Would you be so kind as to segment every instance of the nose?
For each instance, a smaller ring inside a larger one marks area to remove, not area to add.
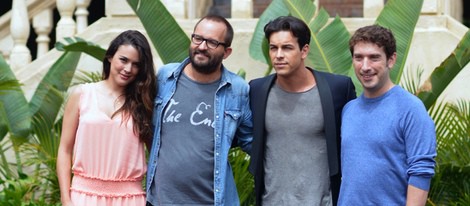
[[[205,40],[203,40],[198,46],[198,47],[200,50],[204,50],[208,49],[207,45],[207,41]]]
[[[369,71],[370,69],[370,63],[368,58],[364,58],[362,61],[361,70],[365,72]]]
[[[282,49],[278,49],[276,52],[276,58],[283,58],[284,57]]]
[[[124,65],[124,70],[123,68],[124,72],[129,73],[131,72],[132,64],[133,63],[129,63]]]

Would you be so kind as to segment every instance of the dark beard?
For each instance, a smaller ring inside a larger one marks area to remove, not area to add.
[[[209,74],[213,73],[217,71],[217,69],[220,69],[220,65],[223,59],[223,54],[221,55],[212,55],[210,54],[206,51],[192,50],[190,47],[189,51],[190,61],[193,68],[198,72],[204,74]],[[208,61],[204,63],[197,62],[195,59],[195,54],[202,54],[207,56],[208,57]]]

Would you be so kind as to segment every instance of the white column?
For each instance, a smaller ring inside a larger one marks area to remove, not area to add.
[[[49,35],[52,29],[53,18],[52,15],[52,9],[46,9],[42,11],[37,15],[33,17],[33,27],[37,35],[36,41],[37,43],[37,58],[43,55],[49,51],[49,44],[50,40]]]
[[[76,4],[77,8],[75,13],[77,24],[77,33],[79,33],[85,30],[88,25],[88,17],[89,13],[87,9],[89,5],[91,0],[76,0]]]
[[[421,12],[422,14],[437,15],[441,15],[444,11],[446,2],[449,3],[449,1],[447,0],[424,0],[423,2],[423,6]]]
[[[196,18],[197,14],[196,16],[197,11],[196,7],[197,5],[195,1],[198,1],[196,0],[188,0],[187,4],[188,12],[188,19],[192,20]]]
[[[378,17],[384,6],[384,1],[382,0],[363,0],[363,17],[366,18],[374,18]]]
[[[59,12],[61,17],[58,23],[57,22],[56,33],[56,39],[57,41],[61,41],[64,37],[70,37],[75,35],[76,29],[75,21],[73,20],[72,16],[75,9],[76,4],[76,0],[57,0],[57,8]]]
[[[175,19],[186,19],[186,4],[185,0],[161,0],[161,2],[165,5],[166,9],[170,12]]]
[[[135,13],[126,0],[105,0],[105,13],[107,17],[118,16],[135,16]]]
[[[17,71],[24,66],[31,62],[31,55],[29,50],[26,46],[26,43],[29,36],[30,25],[26,7],[25,0],[13,0],[12,5],[10,28],[11,35],[13,39],[14,44],[12,50],[10,54],[10,66],[13,71]]]
[[[234,18],[253,18],[253,4],[252,0],[232,0],[231,3],[231,17]]]

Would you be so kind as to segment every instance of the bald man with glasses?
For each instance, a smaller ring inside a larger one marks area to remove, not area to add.
[[[158,93],[155,100],[154,121],[155,130],[152,147],[149,159],[147,175],[147,205],[240,205],[232,172],[228,158],[229,149],[233,146],[238,145],[246,152],[251,151],[252,133],[252,116],[249,104],[249,86],[242,78],[226,69],[221,62],[232,53],[231,43],[233,38],[233,28],[225,18],[214,15],[210,15],[203,18],[197,23],[191,36],[191,44],[189,50],[189,57],[180,63],[166,64],[158,70]]]

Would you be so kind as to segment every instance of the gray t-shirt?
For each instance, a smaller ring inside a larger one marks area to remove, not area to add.
[[[317,86],[306,92],[298,93],[290,93],[282,90],[275,84],[269,94],[267,103],[265,128],[267,133],[266,142],[265,167],[265,191],[262,198],[263,205],[294,205],[327,206],[332,205],[330,190],[329,170],[322,108]]]
[[[190,80],[183,72],[177,84],[177,89],[173,97],[165,108],[161,127],[161,145],[158,156],[158,162],[154,184],[152,188],[149,200],[153,205],[214,205],[214,199],[213,181],[214,161],[214,97],[220,81],[207,84],[203,84]]]

